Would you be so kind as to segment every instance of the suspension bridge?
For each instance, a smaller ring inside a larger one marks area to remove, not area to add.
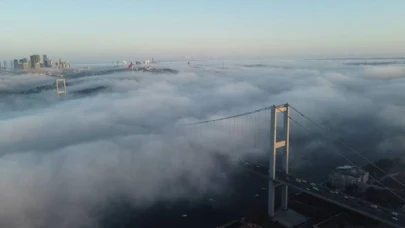
[[[264,154],[268,155],[268,166],[259,165],[240,158],[238,164],[268,179],[268,216],[273,219],[275,215],[275,187],[281,187],[281,210],[288,210],[288,188],[290,187],[306,193],[377,221],[394,227],[405,228],[405,217],[403,213],[374,204],[327,188],[321,185],[304,181],[289,174],[290,142],[290,121],[306,131],[311,131],[290,115],[291,109],[307,120],[311,124],[325,132],[327,138],[326,129],[289,104],[276,106],[271,106],[236,115],[198,122],[179,124],[164,128],[169,132],[175,131],[175,135],[185,140],[194,148],[203,148],[204,152],[222,153],[238,157],[248,154],[257,155]],[[386,174],[383,170],[344,142],[337,138],[337,142],[346,147],[350,152],[355,153],[372,166]],[[372,178],[401,201],[405,204],[405,200],[393,190],[387,187],[374,177],[370,176]],[[361,168],[342,153],[338,151],[338,155],[354,166]],[[396,182],[405,188],[405,184],[391,177]],[[281,160],[280,164],[275,163]]]

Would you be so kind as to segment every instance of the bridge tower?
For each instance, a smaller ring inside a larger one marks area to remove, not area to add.
[[[58,96],[60,94],[66,94],[66,82],[65,78],[61,77],[57,77],[59,78],[56,78],[56,88]]]
[[[290,124],[289,120],[290,109],[288,104],[277,106],[272,106],[271,111],[270,143],[269,160],[269,176],[268,199],[268,213],[269,217],[274,217],[275,213],[275,187],[276,162],[276,153],[278,148],[283,153],[282,166],[282,172],[288,175],[289,149],[289,132]],[[284,184],[281,187],[281,209],[286,210],[288,209],[288,186]],[[281,112],[283,115],[283,125],[282,136],[283,140],[277,142],[277,114]]]

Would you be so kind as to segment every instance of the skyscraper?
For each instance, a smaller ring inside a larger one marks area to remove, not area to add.
[[[43,57],[43,66],[45,67],[49,67],[48,63],[48,59],[46,54],[44,54]]]
[[[7,68],[7,61],[4,60],[4,68]]]
[[[14,69],[19,69],[19,63],[17,59],[14,59]],[[20,62],[22,62],[21,59]]]
[[[27,58],[24,58],[19,60],[19,66],[17,66],[21,69],[28,70],[30,67],[30,63]]]
[[[35,67],[39,65],[36,64],[40,62],[40,56],[38,55],[32,55],[31,57],[30,55],[31,64],[31,68],[33,69],[37,68]]]

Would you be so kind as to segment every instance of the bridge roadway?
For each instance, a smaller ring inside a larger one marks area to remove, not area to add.
[[[353,197],[340,192],[336,192],[329,189],[325,187],[314,184],[304,180],[297,181],[297,178],[294,177],[281,172],[276,172],[276,177],[275,181],[279,183],[286,184],[289,186],[304,192],[311,195],[352,211],[381,222],[398,228],[405,228],[405,215],[399,212],[398,211],[396,216],[392,213],[395,211],[378,206],[376,209],[371,207],[372,203],[362,200]],[[251,163],[247,161],[240,161],[242,166],[252,171],[268,178],[268,168],[266,167]]]

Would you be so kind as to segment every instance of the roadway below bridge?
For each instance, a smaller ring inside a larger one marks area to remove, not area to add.
[[[399,228],[405,228],[405,215],[399,212],[396,212],[392,210],[378,206],[366,201],[352,197],[346,194],[332,190],[323,186],[317,185],[315,183],[311,183],[281,172],[276,172],[276,178],[274,181],[281,184],[285,184],[291,187],[304,192],[313,196],[360,214],[388,225]],[[259,174],[264,177],[269,178],[268,168],[266,167],[251,163],[247,161],[241,161],[241,165],[249,170]]]

